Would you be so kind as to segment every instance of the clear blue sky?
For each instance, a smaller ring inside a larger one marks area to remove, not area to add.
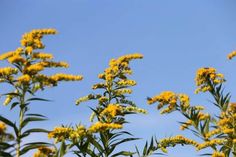
[[[204,104],[209,111],[213,111],[213,105],[209,103],[207,94],[201,94],[195,95],[194,76],[197,69],[201,67],[212,66],[225,74],[227,80],[226,89],[236,96],[236,82],[235,71],[236,61],[227,61],[226,55],[236,48],[236,0],[133,0],[42,0],[38,1],[26,0],[0,0],[0,53],[11,50],[19,46],[19,41],[23,33],[36,28],[55,28],[59,31],[59,35],[46,37],[44,41],[47,47],[45,51],[54,54],[56,60],[63,60],[69,62],[71,66],[66,72],[76,74],[82,74],[84,78],[83,82],[73,83],[64,83],[55,88],[47,90],[38,95],[54,101],[50,103],[37,103],[32,105],[32,112],[41,112],[51,119],[38,125],[52,129],[55,125],[66,124],[76,124],[80,122],[89,126],[88,119],[90,112],[87,106],[93,106],[93,103],[83,104],[79,107],[74,105],[76,99],[91,92],[91,85],[99,81],[96,76],[106,68],[110,59],[129,53],[140,52],[145,56],[143,60],[132,63],[134,71],[133,79],[137,80],[138,84],[134,89],[134,93],[131,97],[139,106],[149,110],[149,116],[135,115],[129,117],[130,123],[126,128],[136,136],[148,139],[154,134],[159,138],[180,133],[178,122],[184,119],[176,114],[161,116],[154,106],[147,106],[145,98],[149,96],[153,96],[164,90],[172,90],[176,92],[186,93],[190,95],[192,104]],[[181,157],[198,156],[194,149],[189,148],[170,149],[169,156]],[[13,119],[16,117],[14,112],[9,112],[7,107],[0,107],[1,113]],[[44,137],[34,136],[27,140],[31,141]],[[144,140],[135,143],[139,146],[144,145]],[[134,150],[134,146],[129,145],[125,147]],[[182,132],[191,138],[191,133]],[[236,101],[233,95],[231,101]],[[1,87],[1,92],[6,89]]]

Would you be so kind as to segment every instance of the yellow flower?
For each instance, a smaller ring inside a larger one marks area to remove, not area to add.
[[[188,121],[184,123],[180,126],[180,130],[185,130],[186,129],[193,124],[193,121],[192,120],[188,120]]]
[[[180,106],[185,110],[190,106],[190,100],[188,95],[184,94],[178,94],[178,97],[180,102]]]
[[[0,55],[0,60],[4,60],[10,58],[8,57],[13,57],[15,55],[19,55],[23,52],[23,48],[20,47],[18,48],[14,51],[7,52]]]
[[[5,68],[0,68],[0,77],[9,76],[13,74],[17,74],[18,70],[15,68],[7,67],[3,67]]]
[[[214,151],[212,155],[212,157],[225,157],[225,154],[221,152],[215,151]]]
[[[200,92],[200,91],[204,92],[212,90],[212,85],[210,84],[214,84],[215,85],[223,83],[225,80],[223,74],[219,73],[216,73],[216,69],[211,67],[207,68],[201,68],[197,70],[195,80],[197,88],[198,87],[195,92],[196,93]]]
[[[22,63],[22,64],[26,62],[26,60],[22,57],[19,55],[13,55],[13,56],[8,58],[8,62],[11,63]]]
[[[2,122],[0,122],[0,135],[4,134],[6,130],[6,124]]]
[[[11,95],[7,95],[5,100],[3,104],[5,106],[6,106],[11,102],[14,97]]]
[[[52,156],[55,152],[55,150],[51,148],[45,147],[39,147],[37,152],[35,153],[34,153],[33,157],[47,157]]]
[[[121,129],[123,126],[121,124],[111,123],[107,123],[97,122],[91,126],[88,130],[90,133],[102,132],[110,129]]]
[[[225,141],[224,139],[220,139],[214,138],[216,139],[213,139],[209,141],[203,142],[205,143],[200,144],[196,147],[198,151],[199,150],[212,146],[217,145],[222,145],[226,142]]]
[[[107,117],[112,118],[118,115],[119,114],[121,114],[122,110],[122,106],[121,106],[118,104],[110,104],[107,106],[108,107],[104,109],[100,114],[100,116],[109,116]]]
[[[36,63],[31,65],[27,67],[26,67],[24,72],[27,73],[32,74],[32,75],[36,74],[41,71],[44,70],[44,65],[43,67],[40,63]]]
[[[33,51],[33,47],[31,46],[27,46],[25,49],[26,54],[28,55],[32,54]]]
[[[181,135],[178,135],[173,137],[161,139],[160,142],[159,146],[164,147],[164,148],[170,144],[174,145],[175,144],[183,144],[192,145],[196,147],[198,147],[199,144],[195,141],[187,138]]]
[[[28,84],[30,82],[31,78],[29,75],[25,74],[26,75],[23,75],[19,77],[18,78],[18,82],[21,84]]]
[[[230,54],[228,54],[227,58],[230,59],[232,59],[235,55],[236,57],[236,51],[231,52]]]
[[[44,35],[48,35],[55,34],[58,32],[54,29],[37,29],[35,30],[30,31],[32,32],[25,33],[22,37],[21,41],[21,45],[25,47],[32,47],[30,48],[26,48],[28,49],[32,49],[30,50],[27,50],[27,53],[31,54],[32,52],[31,50],[35,49],[40,49],[44,48],[44,46],[41,40],[43,36]]]
[[[67,140],[72,140],[76,141],[76,140],[81,138],[84,137],[87,133],[87,132],[86,128],[82,125],[77,125],[75,129],[70,127],[63,127],[65,126],[59,127],[55,127],[53,131],[49,132],[48,137],[48,138],[52,139],[51,138],[55,139],[55,143]]]
[[[32,56],[32,58],[36,59],[40,59],[44,60],[49,59],[53,59],[53,55],[52,54],[44,53],[34,53]]]
[[[123,107],[123,112],[133,112],[138,113],[147,114],[147,110],[133,106],[128,106],[124,108]]]
[[[47,61],[44,61],[37,63],[41,65],[44,67],[61,67],[68,68],[69,66],[69,64],[65,62],[59,62]]]
[[[163,108],[164,106],[169,104],[169,106],[161,111],[161,114],[168,113],[172,112],[175,108],[177,104],[178,96],[178,95],[171,91],[165,91],[163,92],[158,95],[151,98],[148,98],[148,104],[152,104],[156,102],[158,102],[159,103],[157,107],[159,109]]]
[[[122,86],[132,86],[136,85],[136,81],[132,80],[121,80],[117,82],[117,85]]]
[[[221,133],[221,130],[217,128],[218,129],[215,129],[207,133],[205,137],[208,138],[209,138],[217,134]]]
[[[52,75],[50,78],[56,81],[79,81],[83,79],[84,78],[80,75],[73,75],[69,74],[57,73],[59,74]]]
[[[131,94],[132,92],[132,90],[130,89],[117,89],[117,91],[116,89],[114,93],[118,95]]]

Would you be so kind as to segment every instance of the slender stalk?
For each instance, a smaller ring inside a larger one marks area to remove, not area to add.
[[[21,140],[22,124],[24,119],[25,111],[25,91],[23,90],[21,95],[20,96],[20,109],[19,120],[19,124],[18,133],[16,137],[17,144],[16,151],[16,157],[20,157]]]

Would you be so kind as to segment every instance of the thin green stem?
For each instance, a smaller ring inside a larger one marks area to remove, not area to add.
[[[22,90],[22,94],[20,96],[20,109],[19,120],[19,124],[18,133],[16,137],[17,144],[16,151],[16,157],[20,157],[21,141],[21,135],[23,122],[25,113],[25,90]]]

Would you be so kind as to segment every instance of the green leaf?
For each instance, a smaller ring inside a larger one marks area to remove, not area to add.
[[[32,133],[48,133],[49,131],[45,129],[37,128],[32,128],[34,129],[29,129],[22,133],[21,138],[23,138],[31,134]]]
[[[38,121],[43,121],[48,120],[46,118],[34,117],[28,117],[24,119],[21,126],[22,128],[26,126],[29,122]]]
[[[11,104],[11,106],[10,110],[11,110],[16,106],[20,103],[19,102],[15,102]]]
[[[44,101],[48,102],[52,100],[50,100],[42,98],[38,98],[34,97],[36,98],[30,98],[26,100],[27,102],[34,101]]]
[[[20,155],[22,155],[33,149],[36,149],[40,147],[47,146],[51,146],[51,144],[44,142],[31,142],[33,143],[28,143],[23,146],[23,149],[20,150]]]
[[[12,122],[6,118],[0,115],[0,121],[1,121],[8,125],[9,126],[10,126],[14,129],[16,136],[18,133],[18,129],[15,123]]]
[[[2,151],[0,151],[0,156],[3,157],[13,157],[10,153]]]
[[[124,151],[122,151],[120,152],[119,152],[111,156],[112,157],[121,156],[119,155],[126,156],[130,156],[136,153],[132,152]]]

